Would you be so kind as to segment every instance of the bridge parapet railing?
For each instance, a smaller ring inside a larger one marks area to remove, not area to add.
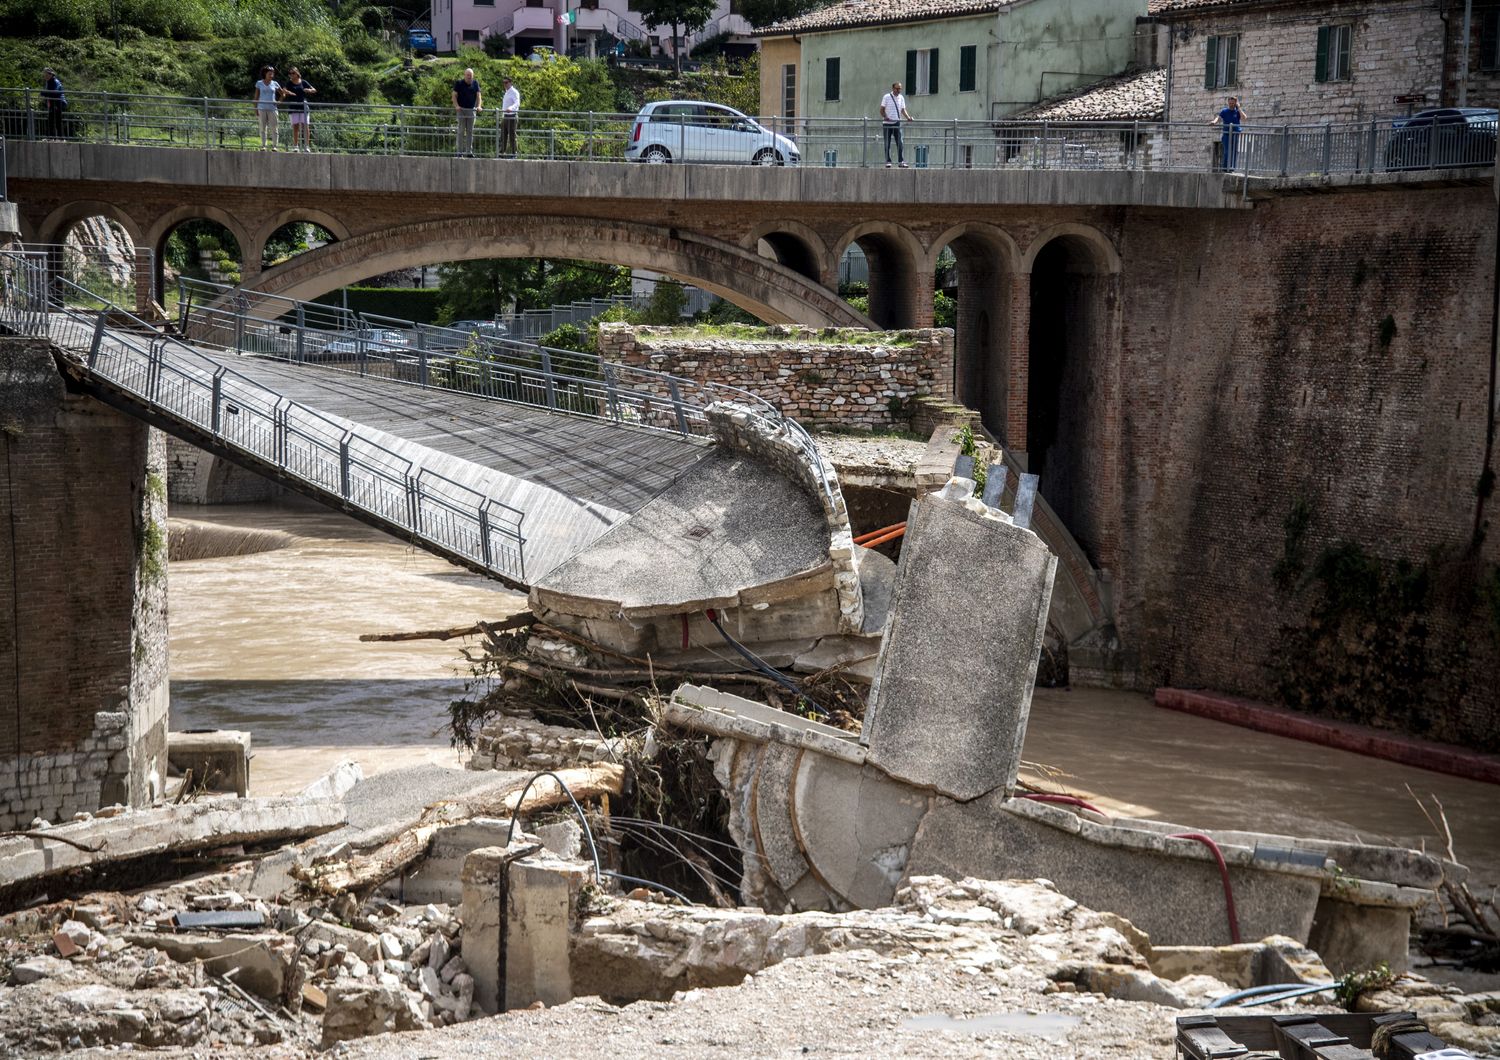
[[[1300,176],[1494,165],[1496,121],[1472,117],[1456,124],[1380,116],[1360,123],[1246,124],[1233,131],[1199,122],[1063,122],[1016,119],[914,121],[902,125],[905,161],[916,168],[1200,171],[1222,170],[1261,176]],[[750,118],[753,127],[692,105],[680,113],[658,112],[648,124],[626,113],[521,111],[515,154],[523,158],[608,161],[642,157],[642,149],[627,156],[627,144],[659,143],[662,161],[716,164],[791,161],[778,135],[791,140],[804,166],[863,167],[885,166],[884,132],[879,118]],[[61,136],[82,141],[192,148],[255,150],[262,145],[253,101],[105,93],[72,93]],[[310,110],[313,149],[321,154],[450,155],[456,153],[457,116],[452,108],[353,103],[313,103]],[[46,103],[34,88],[0,89],[0,127],[10,139],[46,139],[51,134]],[[492,106],[477,116],[472,154],[499,158],[503,144],[500,109]],[[290,146],[290,125],[283,120],[278,127],[281,146]]]
[[[525,584],[524,513],[415,462],[355,428],[290,400],[110,302],[91,309],[83,303],[103,300],[67,281],[48,277],[43,254],[0,252],[0,323],[14,333],[49,338],[93,374],[160,415],[275,467],[294,478],[513,583]]]
[[[190,341],[403,383],[446,390],[634,427],[705,439],[713,436],[706,409],[715,403],[732,403],[794,438],[820,482],[830,479],[821,456],[807,432],[770,402],[749,391],[727,384],[698,381],[610,361],[596,354],[553,348],[508,337],[492,336],[252,292],[185,277],[179,281],[179,331]]]

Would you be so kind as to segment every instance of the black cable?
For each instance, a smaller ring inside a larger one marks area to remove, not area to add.
[[[519,815],[521,806],[527,793],[535,782],[543,776],[552,778],[567,796],[582,825],[592,856],[597,881],[602,884],[603,873],[594,836],[590,825],[580,805],[563,780],[552,771],[539,771],[531,776],[521,791],[506,834],[505,847],[510,846]]]
[[[827,718],[829,711],[814,700],[796,683],[752,653],[729,634],[724,628],[715,610],[709,609],[703,612],[728,645],[758,671],[776,681],[810,706],[817,715]]]

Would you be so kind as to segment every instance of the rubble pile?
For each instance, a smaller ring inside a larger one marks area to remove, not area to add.
[[[494,716],[475,737],[474,750],[467,762],[467,768],[479,770],[493,769],[546,770],[563,768],[580,763],[619,760],[623,742],[621,738],[603,738],[595,732],[573,727],[549,725],[526,714],[503,714]]]

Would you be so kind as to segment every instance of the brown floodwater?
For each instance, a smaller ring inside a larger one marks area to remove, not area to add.
[[[169,575],[173,728],[249,728],[258,748],[439,747],[447,745],[447,705],[463,692],[467,666],[457,641],[360,643],[362,633],[451,627],[510,615],[526,606],[523,596],[396,541],[341,515],[300,502],[272,505],[173,508],[173,515],[234,526],[284,530],[294,538],[287,548],[252,555],[172,563]],[[1442,849],[1408,789],[1441,800],[1459,854],[1485,883],[1500,882],[1500,788],[1260,733],[1157,708],[1144,695],[1099,689],[1037,690],[1023,756],[1066,775],[1050,783],[1095,797],[1113,812],[1161,818],[1188,826],[1238,828],[1323,838],[1352,838]]]

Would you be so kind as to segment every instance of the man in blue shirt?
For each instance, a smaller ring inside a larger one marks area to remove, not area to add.
[[[1229,172],[1236,168],[1240,124],[1247,117],[1240,107],[1237,97],[1229,96],[1225,107],[1220,110],[1212,123],[1222,125],[1224,130],[1221,136],[1220,168]]]
[[[467,68],[460,79],[455,81],[452,92],[452,102],[457,113],[458,129],[455,155],[462,157],[473,157],[473,147],[474,127],[477,113],[482,109],[482,91],[472,68]]]
[[[64,134],[63,116],[67,106],[63,85],[53,69],[49,67],[43,69],[44,83],[41,95],[46,108],[46,121],[44,135],[48,138],[62,138]]]

